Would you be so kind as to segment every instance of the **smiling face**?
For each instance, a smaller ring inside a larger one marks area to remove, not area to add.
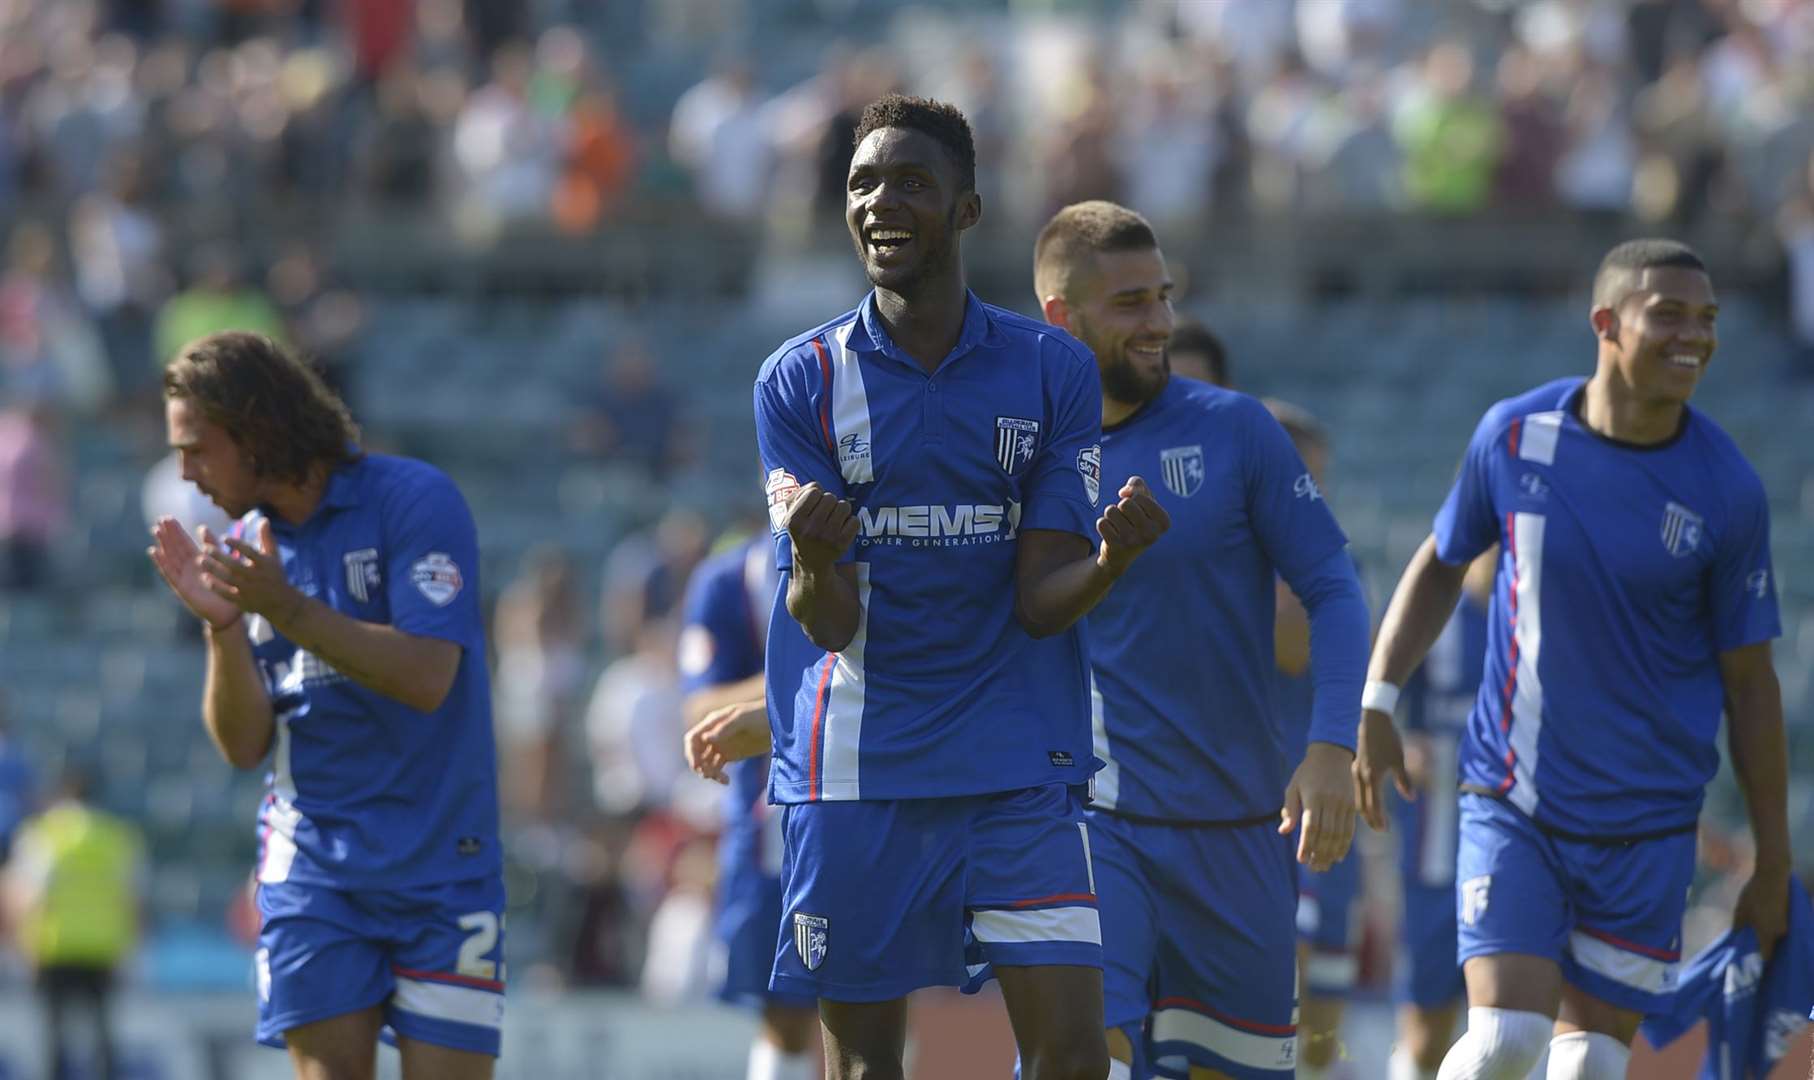
[[[1717,347],[1716,323],[1718,308],[1709,276],[1700,270],[1681,267],[1650,267],[1641,272],[1634,287],[1613,306],[1598,308],[1592,314],[1593,324],[1602,341],[1602,366],[1610,362],[1617,382],[1641,402],[1685,404],[1692,396]]]
[[[856,149],[847,180],[847,224],[869,282],[876,287],[898,293],[908,291],[924,279],[956,267],[958,234],[977,223],[982,207],[975,192],[961,189],[958,170],[950,155],[933,136],[911,128],[883,127],[869,133]]]
[[[166,398],[167,443],[179,454],[182,479],[195,484],[200,491],[230,516],[238,519],[258,504],[259,479],[248,454],[235,442],[225,429],[207,419],[199,407],[185,397]]]
[[[1073,278],[1065,306],[1067,329],[1090,348],[1097,358],[1105,397],[1124,404],[1138,406],[1162,391],[1171,372],[1167,348],[1174,327],[1173,284],[1162,253],[1156,247],[1094,253],[1084,271]]]

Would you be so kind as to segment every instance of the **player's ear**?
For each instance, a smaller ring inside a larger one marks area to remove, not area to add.
[[[1041,303],[1042,314],[1046,322],[1065,330],[1070,331],[1068,305],[1063,298],[1054,294],[1043,297]]]
[[[1616,341],[1619,331],[1619,319],[1616,312],[1610,307],[1601,306],[1594,309],[1590,314],[1590,320],[1597,338],[1607,341]]]
[[[974,191],[967,191],[959,194],[955,211],[955,220],[958,231],[968,230],[979,222],[982,215],[982,202],[980,194]]]

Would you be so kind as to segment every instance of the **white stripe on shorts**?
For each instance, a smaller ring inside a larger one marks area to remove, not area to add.
[[[1030,910],[981,910],[974,912],[971,927],[977,941],[989,943],[1029,943],[1059,941],[1101,944],[1100,924],[1096,907],[1070,906]]]
[[[1152,1037],[1155,1042],[1186,1042],[1209,1050],[1227,1061],[1248,1068],[1267,1070],[1291,1070],[1296,1063],[1296,1035],[1280,1037],[1247,1032],[1193,1010],[1177,1008],[1156,1010],[1152,1018]]]
[[[498,1030],[503,1022],[504,997],[502,993],[454,984],[425,981],[398,976],[392,1002],[400,1010],[431,1019],[450,1021]]]
[[[1334,953],[1317,951],[1312,949],[1306,963],[1308,980],[1313,988],[1350,989],[1358,983],[1359,963],[1358,956],[1350,952]]]
[[[1677,964],[1634,953],[1583,932],[1575,931],[1570,934],[1569,950],[1575,960],[1588,970],[1626,986],[1651,994],[1662,994],[1674,991]]]

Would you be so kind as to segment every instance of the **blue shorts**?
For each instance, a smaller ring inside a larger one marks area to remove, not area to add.
[[[1394,980],[1394,999],[1427,1010],[1456,1002],[1465,996],[1465,984],[1457,957],[1457,938],[1454,884],[1431,885],[1407,874],[1402,880],[1402,947]]]
[[[1294,912],[1297,879],[1292,838],[1278,835],[1275,820],[1240,826],[1179,825],[1134,821],[1105,812],[1090,813],[1104,940],[1106,1027],[1137,1026],[1151,1015],[1146,1057],[1164,1070],[1187,1063],[1212,1068],[1240,1079],[1291,1077],[1295,1066],[1297,1005]]]
[[[504,1006],[503,932],[505,893],[501,874],[466,881],[404,889],[351,891],[291,882],[258,884],[256,899],[261,922],[256,959],[259,1011],[256,1039],[266,1045],[283,1049],[286,1030],[382,1004],[385,1024],[396,1035],[453,1049],[497,1056]]]
[[[976,987],[989,966],[1102,965],[1102,952],[1089,837],[1081,806],[1082,788],[1048,785],[993,794],[935,799],[814,802],[784,807],[783,913],[770,984],[773,992],[851,1002],[888,1001],[929,985]]]
[[[1346,856],[1324,873],[1300,867],[1296,913],[1297,934],[1310,950],[1306,967],[1307,992],[1320,996],[1342,996],[1352,991],[1358,979],[1358,957],[1355,947],[1355,924],[1361,911],[1356,902],[1360,891],[1361,860],[1357,849],[1352,847]]]
[[[748,835],[722,838],[714,934],[721,958],[723,975],[717,996],[728,1003],[759,1006],[774,1005],[804,1008],[816,1007],[812,997],[770,992],[769,985],[776,944],[776,929],[782,922],[782,895],[778,853],[773,867],[763,866],[763,856],[772,848],[779,853],[781,808],[763,805],[758,810],[759,819]]]
[[[1501,953],[1531,954],[1558,962],[1567,981],[1614,1006],[1646,1013],[1658,1011],[1670,1001],[1680,963],[1680,933],[1696,853],[1696,835],[1689,831],[1618,845],[1564,839],[1545,832],[1521,812],[1500,800],[1476,794],[1462,794],[1457,893],[1460,960]]]

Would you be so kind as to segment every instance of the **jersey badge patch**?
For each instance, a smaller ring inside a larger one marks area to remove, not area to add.
[[[765,493],[772,532],[777,535],[784,531],[786,510],[801,486],[795,477],[784,468],[775,468],[768,472],[765,483]]]
[[[1083,480],[1087,496],[1093,508],[1098,505],[1100,496],[1101,445],[1091,445],[1080,450],[1077,455],[1076,466]]]
[[[1698,514],[1676,502],[1671,501],[1666,504],[1661,526],[1660,535],[1663,544],[1672,556],[1681,558],[1692,554],[1699,546],[1703,529],[1703,520]]]
[[[1200,444],[1162,450],[1160,454],[1162,478],[1166,488],[1182,498],[1191,497],[1199,490],[1204,480],[1205,471],[1202,447]]]
[[[411,580],[424,597],[437,606],[445,606],[457,596],[463,587],[463,577],[457,564],[445,553],[431,552],[413,564],[411,571]]]
[[[342,558],[345,569],[347,592],[360,603],[369,602],[374,592],[381,585],[381,576],[378,564],[378,552],[376,548],[367,548],[345,553]]]
[[[796,911],[793,917],[794,925],[794,941],[797,953],[808,971],[815,971],[822,965],[828,950],[828,938],[829,920],[825,917]]]
[[[1040,426],[1037,421],[1017,417],[997,416],[996,455],[998,463],[1006,473],[1013,475],[1033,458]]]

